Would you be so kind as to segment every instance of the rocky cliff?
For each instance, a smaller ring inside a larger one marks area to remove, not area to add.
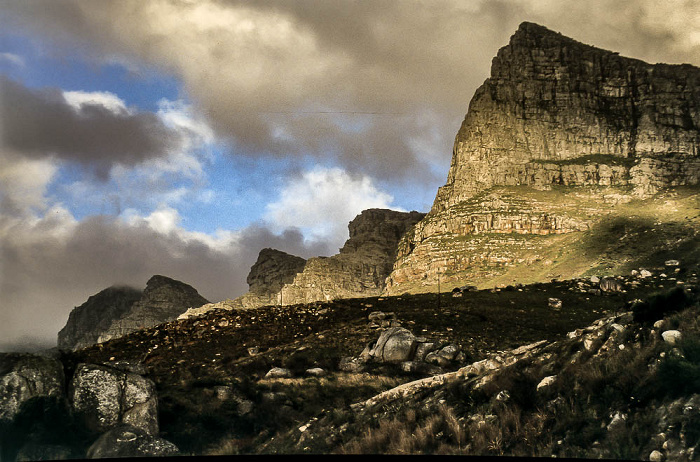
[[[117,287],[108,288],[91,297],[84,304],[72,310],[66,325],[58,334],[58,346],[62,349],[72,350],[82,348],[128,334],[135,331],[175,319],[190,307],[197,307],[209,303],[194,288],[182,282],[164,276],[156,275],[149,279],[143,292],[133,288]]]
[[[282,304],[291,304],[342,298],[364,297],[378,295],[383,291],[386,278],[391,270],[397,254],[397,245],[402,236],[425,215],[415,211],[406,213],[383,209],[370,209],[364,211],[349,223],[349,238],[340,250],[339,254],[326,258],[322,257],[312,258],[308,260],[303,272],[296,275],[292,283],[284,285],[281,291]]]
[[[397,246],[403,235],[426,214],[416,212],[401,212],[384,209],[370,209],[364,211],[349,223],[349,238],[337,254],[330,257],[315,257],[307,260],[272,249],[263,249],[248,276],[249,292],[238,298],[187,310],[180,318],[198,316],[215,309],[254,308],[269,305],[290,305],[309,302],[378,295],[384,290],[386,278],[390,273],[397,254]]]
[[[438,190],[432,209],[399,246],[398,260],[387,283],[389,294],[416,288],[416,282],[425,289],[434,287],[440,274],[447,281],[457,282],[466,276],[483,282],[494,278],[494,266],[547,260],[546,254],[567,239],[558,235],[592,231],[602,217],[614,211],[617,205],[650,198],[670,188],[700,184],[700,69],[687,65],[650,64],[589,46],[532,23],[523,23],[493,60],[491,75],[475,93],[455,140],[453,156],[446,184]],[[529,239],[530,235],[548,237]]]

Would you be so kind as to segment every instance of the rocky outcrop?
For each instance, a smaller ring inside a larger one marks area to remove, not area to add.
[[[77,368],[70,385],[70,400],[75,412],[81,419],[85,427],[89,430],[96,433],[103,433],[113,428],[119,424],[127,424],[138,428],[149,434],[158,435],[158,424],[157,401],[155,390],[155,385],[152,381],[134,373],[124,372],[104,365],[82,364]]]
[[[88,298],[86,302],[72,310],[65,326],[58,332],[58,348],[67,350],[83,348],[97,343],[101,334],[109,329],[113,321],[120,318],[128,313],[133,304],[141,298],[143,292],[135,288],[114,286],[106,289]]]
[[[473,279],[485,279],[496,265],[529,264],[544,257],[560,241],[550,236],[588,230],[618,204],[650,197],[665,188],[700,184],[700,69],[687,65],[650,64],[589,46],[532,23],[523,23],[493,60],[491,75],[474,94],[456,139],[447,183],[438,190],[431,212],[400,242],[397,261],[387,284],[387,293],[402,293],[416,283],[434,287],[440,274],[447,281],[453,273]],[[512,235],[551,237],[539,239],[519,238]]]
[[[209,302],[188,284],[164,276],[156,275],[149,279],[146,288],[143,292],[131,288],[115,287],[104,290],[89,298],[87,302],[73,310],[65,327],[59,332],[58,339],[59,349],[75,350],[123,336],[132,332],[173,320],[191,307],[198,307]]]
[[[426,214],[415,212],[401,212],[384,209],[370,209],[364,211],[349,223],[349,238],[336,255],[329,257],[315,257],[307,260],[276,250],[267,248],[262,250],[247,279],[251,291],[238,298],[189,309],[178,318],[182,319],[202,315],[216,309],[226,310],[274,305],[288,305],[345,298],[377,296],[384,290],[386,280],[396,258],[398,244],[403,235]]]
[[[280,293],[282,304],[293,304],[344,298],[363,297],[379,295],[384,290],[385,281],[391,270],[397,254],[397,245],[402,236],[425,215],[418,212],[400,212],[383,209],[371,209],[364,211],[349,224],[349,238],[340,250],[339,254],[327,258],[323,257],[312,258],[308,260],[302,272],[296,275],[292,283],[284,285]]]
[[[490,78],[476,91],[464,121],[456,137],[452,162],[446,185],[440,188],[432,210],[443,210],[494,185],[596,184],[600,185],[631,184],[643,191],[652,190],[658,185],[697,184],[700,178],[700,69],[687,65],[650,64],[586,45],[535,24],[523,23],[507,45],[500,50],[493,61]]]
[[[9,353],[0,355],[0,422],[11,422],[21,410],[23,404],[35,397],[56,397],[64,395],[64,375],[63,366],[60,361],[48,357],[26,354]]]
[[[172,443],[166,440],[145,432],[141,429],[128,425],[119,425],[100,436],[87,451],[87,458],[92,459],[116,458],[169,457],[175,456],[179,454],[178,448]]]

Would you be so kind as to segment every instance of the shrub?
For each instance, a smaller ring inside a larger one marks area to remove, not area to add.
[[[666,292],[658,293],[653,295],[643,302],[635,304],[632,308],[634,317],[634,321],[643,322],[655,321],[662,318],[668,314],[680,311],[694,303],[695,297],[679,286]]]

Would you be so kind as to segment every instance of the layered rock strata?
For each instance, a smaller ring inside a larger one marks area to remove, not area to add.
[[[561,235],[586,231],[621,202],[650,197],[665,188],[700,184],[700,69],[689,65],[650,64],[586,45],[535,24],[524,22],[493,60],[491,75],[474,94],[468,111],[455,140],[452,161],[446,184],[439,189],[430,213],[400,242],[396,264],[387,282],[387,294],[400,293],[417,285],[432,289],[442,281],[487,280],[496,273],[494,267],[513,264],[532,264],[565,240]],[[560,194],[541,201],[548,190]]]
[[[303,271],[297,274],[292,282],[283,286],[280,292],[281,304],[286,305],[343,298],[363,297],[379,295],[383,291],[386,278],[390,273],[397,254],[397,245],[402,236],[425,215],[418,212],[400,212],[384,209],[370,209],[364,211],[349,223],[349,238],[336,256],[326,257],[316,257],[308,260]]]
[[[58,334],[58,348],[69,350],[79,349],[126,335],[132,332],[173,320],[190,307],[198,307],[209,302],[188,284],[164,276],[154,275],[148,282],[143,292],[130,288],[115,287],[104,290],[89,298],[87,302],[72,311],[66,325]]]
[[[201,315],[216,309],[252,308],[269,305],[288,305],[344,298],[375,296],[381,294],[385,287],[385,283],[396,259],[398,244],[403,235],[426,215],[418,212],[401,212],[384,209],[367,209],[349,223],[349,238],[337,254],[330,257],[314,257],[307,260],[272,249],[262,249],[247,279],[251,291],[240,297],[191,309],[181,315],[180,319]]]

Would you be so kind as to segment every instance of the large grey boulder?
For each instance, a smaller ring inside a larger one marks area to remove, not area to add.
[[[412,360],[415,354],[418,343],[417,338],[407,329],[400,327],[392,327],[382,332],[375,344],[369,348],[368,356],[373,359],[382,362],[400,362]]]
[[[91,446],[87,452],[87,457],[91,459],[106,458],[115,458],[156,457],[165,457],[178,455],[179,449],[171,442],[148,433],[142,429],[126,424],[122,424],[108,431],[99,437]]]
[[[70,385],[70,399],[74,410],[89,430],[99,433],[109,430],[119,424],[129,424],[153,435],[158,434],[157,401],[154,382],[136,374],[122,371],[102,365],[86,364],[80,364],[77,369]]]
[[[51,358],[29,354],[11,353],[0,353],[0,421],[12,421],[19,412],[23,404],[34,397],[62,396],[64,392],[64,374],[63,367],[60,361]]]

